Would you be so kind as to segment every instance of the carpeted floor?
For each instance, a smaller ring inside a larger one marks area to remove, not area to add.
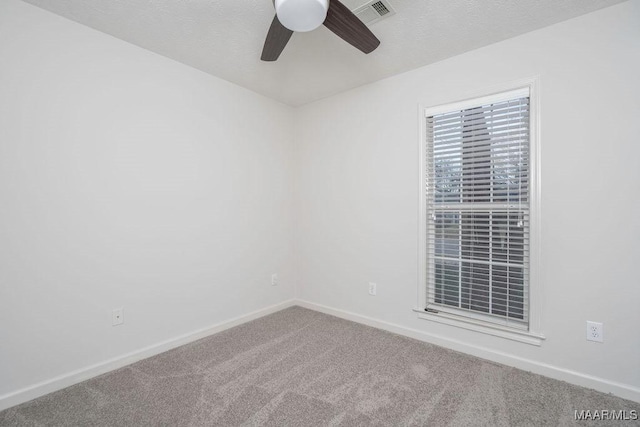
[[[395,425],[466,426],[565,425],[574,423],[574,410],[620,410],[640,412],[640,404],[490,362],[298,307],[293,307],[184,346],[7,410],[0,413],[0,426],[56,425],[103,426],[189,425],[343,426]],[[640,425],[637,421],[590,421],[594,425]]]

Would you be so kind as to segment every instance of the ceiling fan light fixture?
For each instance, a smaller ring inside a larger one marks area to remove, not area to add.
[[[275,0],[275,8],[278,19],[287,29],[297,32],[304,32],[311,31],[322,25],[326,18],[329,5],[329,0]]]

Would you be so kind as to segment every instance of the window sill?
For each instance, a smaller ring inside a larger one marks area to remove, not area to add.
[[[498,325],[494,325],[478,320],[457,316],[442,312],[436,313],[431,313],[418,309],[413,310],[418,313],[418,318],[474,331],[494,336],[524,343],[536,346],[540,346],[545,338],[543,335],[537,334],[531,332],[512,329]]]

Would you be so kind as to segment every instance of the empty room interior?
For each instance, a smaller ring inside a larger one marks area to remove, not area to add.
[[[1,0],[0,5],[0,425],[291,425],[569,425],[573,424],[640,425],[640,177],[640,0],[485,1],[385,0],[227,0]]]

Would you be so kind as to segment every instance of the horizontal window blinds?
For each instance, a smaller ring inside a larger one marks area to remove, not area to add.
[[[528,320],[529,208],[529,96],[519,96],[514,99],[510,99],[430,116],[426,117],[427,135],[427,293],[429,307],[490,321],[494,323],[526,329]]]

